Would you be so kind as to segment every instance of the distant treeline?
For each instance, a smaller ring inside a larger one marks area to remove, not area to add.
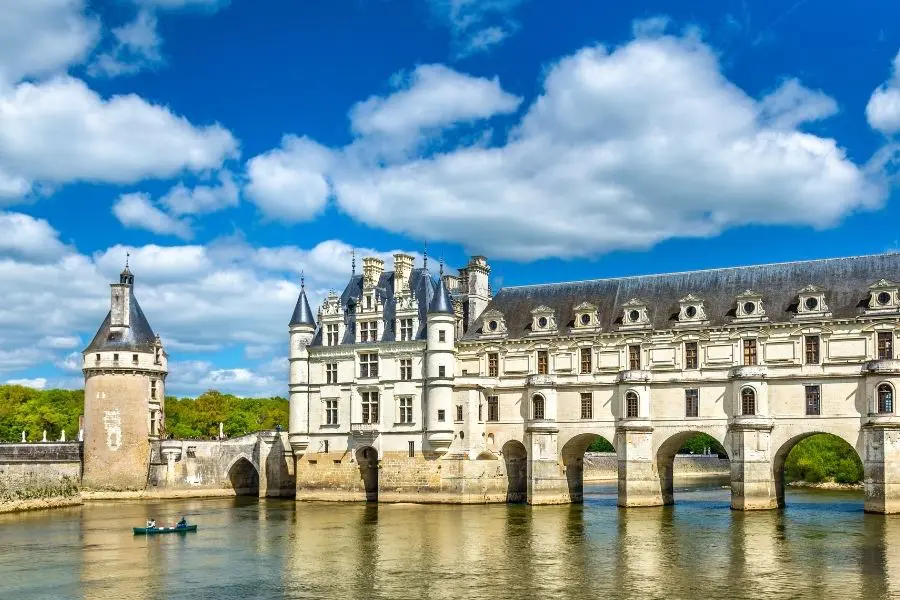
[[[242,398],[211,390],[194,399],[167,397],[165,407],[166,412],[165,435],[177,438],[210,438],[218,435],[220,422],[224,424],[224,432],[229,438],[264,429],[273,429],[278,425],[287,428],[290,403],[284,398]],[[23,429],[29,441],[41,441],[45,429],[49,440],[58,440],[64,429],[68,439],[75,439],[79,429],[79,417],[84,411],[84,390],[40,390],[14,385],[1,385],[0,390],[0,441],[19,442]]]

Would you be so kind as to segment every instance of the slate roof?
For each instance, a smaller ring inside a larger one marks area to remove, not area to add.
[[[418,314],[419,330],[415,332],[414,339],[423,341],[426,337],[427,313],[435,294],[436,286],[434,279],[427,269],[418,268],[412,270],[410,277],[410,288],[416,300]],[[394,330],[396,315],[396,302],[394,296],[394,271],[384,271],[376,286],[376,294],[383,305],[384,334],[379,342],[395,341],[398,333]],[[353,275],[341,294],[340,301],[344,312],[345,332],[341,344],[355,344],[354,335],[356,327],[356,314],[347,308],[354,305],[362,295],[363,275]],[[310,345],[315,346],[323,345],[323,329],[320,324]]]
[[[428,312],[433,314],[444,313],[454,314],[452,302],[450,295],[446,287],[443,277],[438,277],[438,285],[428,309]]]
[[[736,296],[749,289],[761,294],[769,322],[789,322],[796,313],[799,290],[811,284],[824,289],[825,302],[834,318],[854,318],[865,310],[869,296],[869,286],[883,278],[892,281],[900,281],[900,253],[704,270],[700,271],[509,287],[499,291],[486,308],[498,310],[504,315],[510,339],[520,338],[529,333],[531,326],[531,309],[544,304],[555,311],[558,330],[562,334],[574,325],[574,306],[588,301],[598,307],[600,325],[604,332],[615,331],[621,323],[624,303],[635,297],[646,302],[652,329],[672,329],[677,320],[679,299],[691,294],[702,298],[709,325],[717,326],[729,324],[735,315]],[[470,327],[463,339],[479,339],[484,321],[480,316]]]
[[[153,352],[155,345],[155,334],[141,309],[132,289],[129,289],[130,299],[130,327],[118,332],[111,332],[110,327],[111,313],[108,314],[91,342],[83,353],[110,351]]]
[[[305,287],[301,285],[301,291],[294,309],[289,325],[310,325],[315,327],[316,323],[305,292]]]

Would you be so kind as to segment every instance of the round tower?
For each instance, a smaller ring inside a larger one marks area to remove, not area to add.
[[[456,320],[451,299],[443,279],[443,269],[441,269],[437,287],[427,310],[426,367],[426,438],[433,451],[442,454],[448,450],[454,438],[454,434],[451,424],[454,417],[451,413],[453,390],[453,380],[456,368],[455,341]]]
[[[309,442],[309,359],[308,346],[312,342],[316,329],[316,323],[309,305],[305,289],[305,281],[301,275],[301,290],[289,326],[290,347],[289,352],[289,402],[290,406],[289,429],[289,442],[296,458],[305,452]]]
[[[146,487],[151,453],[150,443],[164,435],[164,404],[167,357],[159,337],[153,332],[134,295],[134,277],[126,264],[118,283],[111,284],[111,300],[110,311],[91,343],[83,352],[83,371],[85,379],[83,485],[86,489],[103,490],[142,490]]]

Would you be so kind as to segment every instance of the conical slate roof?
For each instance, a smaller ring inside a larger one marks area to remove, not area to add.
[[[438,280],[438,284],[433,297],[429,305],[428,314],[433,314],[442,313],[453,314],[453,308],[451,299],[442,275],[442,270]]]
[[[89,345],[84,351],[85,353],[107,351],[153,352],[155,345],[156,337],[139,304],[133,293],[133,289],[129,289],[130,299],[130,311],[129,320],[130,326],[122,330],[112,331],[110,326],[112,314],[108,313],[97,333]]]
[[[301,289],[289,326],[302,325],[308,325],[314,327],[316,326],[316,322],[309,304],[305,290],[305,285],[301,282]]]

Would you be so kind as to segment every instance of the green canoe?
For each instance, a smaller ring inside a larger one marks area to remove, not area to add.
[[[141,527],[137,527],[133,528],[134,535],[150,535],[174,533],[178,533],[197,532],[197,525],[188,525],[183,527],[157,527],[153,528]]]

